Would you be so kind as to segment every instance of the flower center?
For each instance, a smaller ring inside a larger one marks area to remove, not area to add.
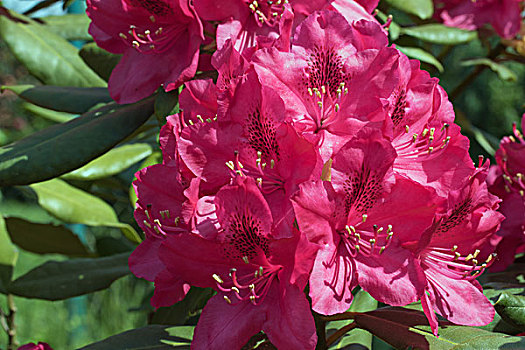
[[[185,231],[184,229],[179,226],[181,224],[180,217],[172,217],[172,216],[169,210],[162,210],[155,214],[152,210],[152,205],[148,204],[144,210],[147,219],[143,221],[143,224],[150,229],[152,229],[158,237],[164,237],[170,233],[179,233]]]
[[[258,26],[260,27],[266,25],[272,27],[277,26],[285,8],[283,4],[288,3],[288,0],[267,1],[261,0],[260,2],[256,0],[244,0],[252,12]]]
[[[152,27],[147,27],[143,26],[139,27],[131,24],[127,33],[119,33],[120,38],[129,45],[133,47],[138,51],[142,53],[162,53],[168,50],[174,42],[174,38],[180,31],[176,25],[170,25],[167,29],[154,24],[155,20],[153,16],[149,17],[152,22]]]
[[[372,207],[382,190],[382,179],[377,172],[366,168],[363,166],[361,172],[356,172],[349,174],[347,179],[343,184],[343,189],[345,193],[345,211],[347,215],[352,208],[359,213],[364,213]]]
[[[382,254],[385,249],[390,245],[393,236],[392,225],[387,225],[386,229],[377,225],[372,225],[371,227],[367,224],[365,225],[367,218],[367,214],[362,214],[362,222],[355,225],[346,225],[345,230],[340,231],[339,233],[342,243],[350,255],[350,256],[354,257],[360,254],[367,256]]]
[[[449,124],[444,123],[438,131],[435,127],[424,127],[420,133],[413,133],[411,138],[406,134],[410,134],[410,129],[408,125],[405,126],[405,134],[402,134],[394,140],[394,144],[398,157],[405,159],[416,159],[420,157],[424,157],[428,159],[437,157],[447,146],[452,138],[448,134]]]

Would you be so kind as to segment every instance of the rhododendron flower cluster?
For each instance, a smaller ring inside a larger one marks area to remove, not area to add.
[[[471,1],[457,0],[435,0],[434,2],[436,9],[435,16],[441,20],[445,25],[464,29],[473,30],[480,28],[486,24],[490,24],[496,31],[499,36],[509,39],[514,37],[520,29],[521,17],[521,13],[522,0],[475,0]]]
[[[174,1],[120,1],[124,20],[135,10],[145,20],[122,34],[121,48],[137,54],[154,55],[169,54],[171,47],[151,34],[163,25],[164,16],[184,17],[185,29],[175,28],[165,35],[190,35],[189,24],[202,19],[217,21],[217,51],[210,62],[218,74],[217,80],[194,80],[185,83],[180,98],[180,113],[168,117],[159,137],[164,161],[139,171],[134,185],[138,198],[135,216],[146,237],[129,259],[132,272],[155,283],[154,307],[167,306],[181,300],[192,286],[212,288],[217,292],[206,304],[194,333],[193,347],[200,349],[240,348],[254,335],[262,330],[273,344],[282,349],[314,349],[317,339],[312,310],[327,316],[347,311],[352,302],[352,291],[357,285],[385,304],[401,306],[420,300],[435,335],[439,333],[436,313],[457,324],[477,326],[491,322],[495,312],[475,278],[495,261],[493,237],[504,217],[498,211],[499,199],[487,191],[488,162],[474,165],[468,154],[468,139],[460,134],[451,104],[437,81],[394,47],[389,46],[385,30],[358,3],[347,1],[313,1],[307,6],[300,2],[222,2],[194,1],[194,7]],[[516,141],[498,159],[507,186],[520,193],[521,169],[511,161]],[[93,29],[103,25],[95,18],[99,2],[92,0]]]
[[[525,140],[523,135],[514,123],[514,136],[504,137],[501,141],[500,147],[496,153],[496,160],[497,164],[492,166],[490,169],[488,180],[490,192],[503,199],[499,211],[504,214],[505,220],[502,222],[501,229],[492,237],[493,243],[497,245],[497,251],[499,258],[491,269],[498,271],[503,270],[513,262],[516,254],[521,253],[525,251],[525,181],[524,177],[525,171]],[[522,119],[521,128],[525,131],[525,114]]]

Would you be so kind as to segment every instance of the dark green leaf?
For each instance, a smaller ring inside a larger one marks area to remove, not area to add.
[[[121,172],[150,155],[152,152],[151,145],[138,143],[136,144],[125,145],[113,149],[82,167],[64,175],[61,177],[69,180],[94,180],[114,175]]]
[[[176,326],[183,325],[191,314],[204,307],[209,298],[213,295],[213,290],[209,288],[203,289],[205,288],[192,287],[184,299],[170,307],[160,307],[154,314],[150,323],[153,324],[176,325]]]
[[[87,66],[78,55],[78,50],[64,39],[49,30],[45,26],[30,19],[17,14],[11,13],[12,16],[19,18],[27,23],[16,22],[5,16],[0,16],[0,35],[17,58],[33,75],[48,85],[87,87],[103,87],[107,84]]]
[[[16,248],[12,243],[6,228],[5,222],[2,216],[0,216],[0,293],[6,293],[6,288],[11,280],[13,268],[16,262],[18,256],[18,252]]]
[[[2,197],[0,200],[0,215],[2,215],[6,218],[14,217],[24,219],[24,220],[36,223],[49,224],[51,223],[57,225],[62,224],[59,220],[53,217],[44,209],[38,204],[38,199],[35,193],[28,187],[14,187],[12,188],[5,188],[1,189]]]
[[[396,48],[398,49],[407,56],[411,58],[417,59],[421,61],[432,65],[437,68],[441,72],[445,71],[442,64],[431,54],[419,48],[415,47],[402,47],[396,44]]]
[[[63,124],[58,124],[31,135],[15,143],[0,148],[0,186],[23,185],[45,180],[64,174],[80,167],[104,153],[133,132],[148,119],[152,112],[153,100],[149,99],[131,105],[121,106],[111,105],[89,112],[82,116]]]
[[[387,3],[407,13],[415,15],[422,19],[426,19],[430,18],[433,14],[433,9],[434,9],[432,0],[386,0]]]
[[[41,107],[53,110],[77,114],[85,113],[95,106],[100,103],[107,103],[113,101],[109,95],[107,88],[88,88],[68,87],[50,86],[17,85],[13,86],[1,86],[1,90],[9,90],[16,93],[21,98],[31,103]]]
[[[500,296],[494,306],[500,317],[510,324],[518,328],[525,329],[525,296],[515,295],[509,293],[504,292]]]
[[[424,41],[437,44],[448,45],[454,45],[467,43],[477,38],[477,31],[470,31],[452,27],[448,27],[441,24],[427,24],[425,25],[401,28],[401,34],[405,34]]]
[[[69,14],[57,16],[51,16],[40,18],[40,20],[44,22],[46,28],[65,39],[70,40],[92,40],[92,38],[88,32],[88,28],[91,21],[85,13],[83,14]]]
[[[505,335],[500,333],[489,332],[478,328],[453,325],[447,322],[440,322],[439,337],[435,337],[431,332],[425,315],[421,312],[394,307],[387,307],[355,316],[355,321],[359,327],[367,330],[396,348],[403,349],[410,347],[420,349],[441,349],[445,350],[472,349],[497,349],[504,346],[505,349],[523,349],[525,345],[525,338]]]
[[[162,125],[165,124],[167,116],[178,112],[178,101],[179,93],[178,89],[173,90],[169,92],[166,92],[161,89],[157,95],[155,102],[155,114],[158,119]]]
[[[54,216],[65,222],[83,224],[93,226],[104,226],[120,228],[126,237],[132,241],[140,243],[141,239],[135,231],[130,225],[124,223],[120,223],[112,207],[101,199],[79,189],[74,187],[59,179],[53,179],[48,181],[32,184],[30,187],[38,194],[38,201],[41,206]]]
[[[128,261],[129,253],[126,253],[102,258],[91,258],[73,259],[59,262],[55,261],[49,261],[35,268],[12,282],[8,288],[9,292],[16,295],[30,298],[34,298],[50,300],[61,300],[76,296],[82,295],[107,288],[117,279],[129,274]]]
[[[37,224],[16,218],[9,218],[6,221],[9,234],[13,243],[17,245],[21,248],[27,251],[39,254],[43,254],[56,253],[70,256],[85,257],[91,255],[76,235],[68,229],[63,226],[58,226],[50,224]]]
[[[152,349],[157,350],[189,349],[189,344],[193,336],[193,326],[174,327],[170,327],[158,325],[153,325],[132,330],[113,336],[99,342],[84,347],[78,350],[113,350],[117,349],[136,350]]]
[[[83,46],[79,53],[80,56],[87,65],[103,79],[106,81],[108,81],[112,71],[119,61],[120,61],[121,55],[112,54],[100,48],[94,43],[90,43]]]
[[[460,64],[464,66],[483,65],[488,66],[492,70],[498,75],[501,80],[512,82],[516,82],[518,79],[515,73],[504,65],[498,63],[493,61],[488,58],[479,58],[475,59],[467,60]]]
[[[329,349],[372,349],[372,334],[365,330],[361,329],[355,329],[347,333],[337,342],[332,345]],[[355,296],[350,308],[348,311],[355,312],[368,312],[376,309],[379,303],[364,290],[360,290]],[[343,327],[351,322],[350,320],[345,320],[341,321],[333,321],[328,323],[326,327],[328,335]]]

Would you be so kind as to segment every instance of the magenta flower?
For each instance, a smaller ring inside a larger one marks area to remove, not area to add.
[[[491,322],[494,316],[494,310],[491,304],[483,294],[480,286],[476,279],[493,261],[494,256],[490,252],[493,248],[490,243],[490,237],[498,229],[503,217],[497,210],[499,199],[488,192],[485,181],[488,165],[488,161],[483,167],[476,169],[462,189],[450,192],[447,204],[437,213],[432,226],[421,235],[412,236],[401,234],[399,238],[405,242],[403,246],[414,251],[420,267],[426,278],[425,292],[421,296],[422,306],[433,331],[437,336],[438,324],[434,311],[457,324],[473,326],[485,325]]]
[[[387,133],[392,133],[392,143],[398,155],[394,164],[394,172],[405,175],[421,184],[433,187],[439,196],[446,198],[450,191],[460,188],[464,179],[470,175],[474,168],[472,161],[468,153],[469,141],[465,136],[461,135],[459,126],[454,123],[454,112],[445,92],[438,84],[437,79],[431,78],[427,72],[420,69],[418,60],[410,60],[402,54],[399,61],[399,80],[398,85],[386,103],[387,108],[386,115]]]
[[[231,185],[224,186],[215,196],[214,203],[216,209],[214,214],[220,226],[212,236],[207,231],[205,239],[200,234],[172,235],[165,240],[160,249],[160,257],[171,273],[196,286],[214,288],[218,293],[209,300],[200,317],[195,333],[192,348],[199,349],[229,349],[240,348],[256,333],[263,330],[276,347],[286,349],[314,349],[317,340],[314,323],[306,297],[303,293],[317,249],[296,231],[292,238],[276,239],[279,234],[271,229],[274,225],[271,211],[255,180],[244,177],[236,177]]]
[[[282,15],[286,11],[289,5],[295,13],[300,14],[304,17],[315,11],[320,9],[330,3],[330,0],[318,0],[306,1],[294,0],[286,1],[282,0],[268,1],[226,0],[218,2],[211,0],[195,0],[194,2],[196,11],[202,19],[209,21],[217,21],[221,22],[217,29],[217,47],[220,48],[230,39],[238,51],[242,52],[246,48],[256,46],[257,42],[256,40],[257,36],[273,37],[277,37],[279,33],[279,26]]]
[[[241,173],[254,179],[260,184],[262,192],[270,205],[275,222],[281,225],[280,233],[290,235],[294,218],[292,205],[289,198],[297,189],[299,184],[311,179],[320,177],[322,164],[314,145],[299,135],[288,123],[284,122],[284,106],[282,101],[273,90],[261,86],[253,70],[243,83],[237,87],[235,93],[224,114],[218,116],[216,121],[209,119],[206,123],[198,122],[183,129],[179,146],[179,151],[184,162],[194,175],[202,179],[201,189],[208,193],[214,193],[230,181],[232,174]]]
[[[474,30],[479,28],[486,24],[491,24],[500,37],[511,39],[519,32],[521,20],[520,11],[520,4],[521,0],[479,0],[475,1],[453,0],[436,0],[435,3],[436,10],[435,14],[445,25],[465,29]]]
[[[119,103],[132,103],[150,95],[161,85],[169,92],[194,76],[199,60],[199,47],[203,39],[202,26],[191,4],[186,0],[87,0],[87,14],[92,20],[89,31],[99,46],[110,52],[124,55],[112,73],[109,82],[109,90],[113,99]]]
[[[341,14],[331,11],[322,11],[311,15],[297,28],[290,52],[282,52],[274,48],[259,50],[253,57],[255,68],[261,80],[278,92],[285,102],[287,118],[291,119],[295,128],[307,138],[318,145],[324,161],[328,160],[337,149],[354,136],[357,131],[372,118],[373,113],[382,109],[383,104],[380,100],[388,98],[397,84],[397,67],[399,55],[396,49],[386,48],[388,41],[381,27],[375,22],[361,20],[350,25]],[[284,70],[277,67],[288,67]]]
[[[33,343],[29,343],[21,346],[17,349],[19,350],[54,350],[46,343],[42,342],[38,342],[38,344]]]
[[[496,154],[497,165],[491,167],[488,179],[489,189],[492,193],[500,197],[502,201],[499,211],[506,217],[502,224],[500,229],[492,238],[493,244],[498,246],[496,250],[498,258],[490,270],[499,271],[503,270],[513,262],[516,254],[525,251],[525,181],[524,177],[525,171],[525,139],[514,124],[514,135],[509,137],[504,137],[501,142]],[[525,126],[525,114],[522,119],[522,131]]]
[[[316,181],[300,185],[300,192],[293,200],[299,227],[310,241],[319,245],[319,250],[310,279],[310,292],[313,310],[325,314],[332,314],[346,311],[352,300],[351,290],[358,284],[377,300],[393,305],[405,305],[418,299],[423,290],[424,275],[415,268],[415,263],[411,254],[397,244],[396,233],[402,231],[409,235],[424,229],[430,224],[434,213],[433,193],[413,181],[402,178],[395,179],[392,168],[396,154],[389,141],[376,130],[363,131],[341,148],[334,156],[331,171],[331,182]]]

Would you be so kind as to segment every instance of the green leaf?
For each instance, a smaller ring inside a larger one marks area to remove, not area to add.
[[[128,261],[129,253],[125,253],[102,258],[92,258],[72,259],[64,261],[49,261],[33,269],[27,273],[13,281],[8,288],[9,292],[19,296],[49,300],[61,300],[76,296],[82,295],[104,289],[108,287],[117,279],[129,274]]]
[[[214,292],[211,288],[204,288],[192,287],[183,300],[169,307],[160,307],[153,315],[150,322],[152,324],[177,325],[175,326],[183,325],[191,314],[204,307],[207,301],[213,296]]]
[[[415,47],[402,47],[396,44],[396,48],[398,49],[407,56],[411,58],[417,59],[421,61],[432,65],[437,68],[440,73],[444,71],[442,64],[431,54],[419,48]]]
[[[467,43],[477,38],[477,31],[470,31],[452,27],[448,27],[441,24],[425,24],[425,25],[401,28],[401,34],[405,34],[418,39],[435,44],[450,45],[455,45]]]
[[[120,223],[112,207],[101,199],[79,189],[74,187],[59,179],[53,179],[47,181],[34,184],[30,186],[37,194],[39,204],[51,214],[64,222],[84,224],[91,226],[103,226],[120,228],[125,236],[133,242],[140,243],[141,239],[132,227],[124,223]]]
[[[12,86],[0,86],[1,91],[8,90],[13,92],[23,99],[31,103],[41,107],[57,111],[79,114],[87,112],[99,103],[107,103],[112,101],[107,88],[89,88],[67,87],[51,86],[16,85]]]
[[[16,218],[20,218],[30,222],[37,223],[48,224],[50,223],[58,225],[62,222],[53,217],[44,209],[38,204],[38,199],[35,193],[28,187],[18,187],[16,188],[3,188],[1,191],[2,195],[0,199],[0,214],[5,218],[15,217]]]
[[[89,17],[85,14],[68,14],[56,16],[43,17],[39,19],[44,22],[46,28],[56,34],[67,40],[92,40],[92,38],[88,32],[90,21]]]
[[[409,14],[413,14],[417,16],[422,19],[429,19],[433,14],[433,9],[434,9],[432,0],[386,0],[386,4],[387,3]]]
[[[11,280],[14,265],[15,265],[18,256],[18,252],[16,248],[12,243],[6,228],[5,222],[2,216],[0,216],[0,293],[5,293],[7,292],[6,288]]]
[[[0,186],[23,185],[45,180],[64,174],[80,167],[104,153],[132,133],[147,120],[153,111],[153,99],[148,99],[132,105],[119,106],[109,105],[87,113],[80,117],[63,124],[55,125],[31,135],[15,143],[0,148]]]
[[[507,322],[512,325],[525,330],[525,296],[515,295],[508,293],[503,292],[500,296],[494,306],[499,315]]]
[[[82,167],[72,172],[62,175],[62,178],[70,180],[94,180],[114,175],[120,173],[134,164],[149,156],[153,152],[150,145],[142,143],[138,143],[121,146],[113,149]]]
[[[33,223],[17,218],[8,218],[6,221],[9,234],[13,243],[27,251],[39,254],[51,254],[53,253],[79,257],[86,257],[91,255],[76,235],[68,229],[63,226],[58,226],[50,224],[39,224]]]
[[[372,349],[372,342],[373,338],[372,334],[365,330],[359,329],[355,329],[345,334],[337,343],[336,341],[329,349],[347,349],[353,347],[361,346],[361,349]],[[368,312],[376,309],[379,303],[364,290],[360,290],[355,296],[353,301],[348,311],[353,312]],[[350,323],[350,320],[344,320],[340,321],[333,321],[328,323],[326,327],[328,334],[330,334]]]
[[[99,342],[84,347],[78,350],[112,350],[116,349],[137,350],[151,349],[160,350],[189,349],[189,344],[193,336],[193,332],[194,326],[169,327],[158,325],[152,325],[132,330],[113,336]]]
[[[464,61],[460,64],[463,66],[468,66],[483,65],[487,66],[497,74],[501,80],[511,82],[515,82],[519,79],[514,72],[505,66],[491,60],[487,58],[478,58],[476,59],[472,59]]]
[[[83,46],[80,51],[79,54],[83,61],[100,77],[106,81],[108,81],[112,71],[119,61],[122,55],[118,55],[112,54],[100,48],[94,43],[90,43]]]
[[[26,22],[10,20],[7,16],[0,16],[0,35],[18,60],[27,68],[30,73],[48,85],[87,87],[103,87],[107,84],[87,66],[78,55],[78,50],[68,42],[42,25],[28,18],[11,12],[10,15]]]
[[[452,325],[448,322],[440,322],[439,337],[435,337],[431,332],[425,315],[421,312],[394,307],[388,307],[356,315],[354,320],[360,328],[365,329],[396,348],[404,349],[410,347],[421,349],[449,350],[470,349],[497,349],[501,347],[508,349],[523,349],[525,345],[525,338],[505,335],[500,333],[490,332],[478,328]]]
[[[178,89],[173,90],[169,92],[165,92],[162,88],[157,95],[154,108],[155,110],[155,115],[162,125],[166,123],[166,116],[173,114],[178,113],[178,103],[179,93]]]
[[[22,106],[25,110],[37,116],[48,120],[57,123],[64,123],[73,119],[77,116],[76,115],[68,113],[55,111],[38,106],[30,103],[24,102]]]
[[[389,26],[388,27],[388,33],[391,41],[393,41],[397,40],[401,32],[401,27],[396,23],[392,20]],[[388,16],[384,13],[379,10],[375,10],[377,11],[377,17],[382,21],[385,23],[388,21]]]

